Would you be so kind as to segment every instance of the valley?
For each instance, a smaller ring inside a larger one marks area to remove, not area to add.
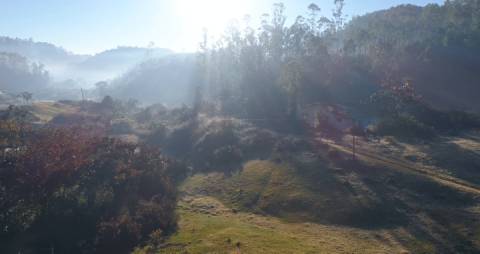
[[[225,0],[186,1],[102,1],[86,0],[69,2],[24,0],[2,3],[0,22],[0,253],[10,254],[174,254],[463,254],[480,254],[480,104],[477,97],[480,91],[480,0],[414,0],[286,2]]]

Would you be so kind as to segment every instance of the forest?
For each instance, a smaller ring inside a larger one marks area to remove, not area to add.
[[[74,54],[52,44],[0,37],[0,253],[392,253],[480,253],[480,104],[477,98],[480,93],[480,0],[448,0],[443,3],[420,6],[405,4],[353,17],[345,15],[346,0],[334,0],[331,14],[313,2],[298,17],[287,17],[287,5],[275,3],[270,13],[261,15],[258,25],[251,16],[232,22],[218,39],[205,30],[195,53],[179,53],[152,46],[148,48],[120,47],[91,56]],[[86,75],[82,81],[71,73]]]

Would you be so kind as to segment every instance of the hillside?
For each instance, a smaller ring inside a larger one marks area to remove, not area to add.
[[[339,139],[326,136],[320,128],[298,134],[239,119],[202,115],[195,119],[188,108],[167,109],[158,105],[144,109],[127,107],[123,102],[106,99],[102,103],[87,102],[35,103],[7,113],[2,117],[21,116],[22,109],[31,113],[36,124],[47,124],[48,128],[73,128],[80,123],[84,129],[124,141],[134,147],[147,145],[161,149],[164,154],[180,163],[169,162],[173,171],[167,171],[178,190],[178,228],[168,236],[152,234],[136,245],[135,253],[166,253],[173,251],[192,253],[225,253],[234,252],[249,253],[261,250],[265,253],[320,253],[476,253],[480,250],[479,219],[480,176],[478,171],[480,147],[478,131],[468,131],[453,135],[444,135],[431,139],[398,139],[394,137],[371,135],[357,139],[356,158],[352,160],[351,136],[346,135]]]
[[[29,62],[28,59],[20,55],[12,53],[0,53],[0,73],[1,77],[0,82],[0,87],[2,91],[15,95],[25,91],[36,92],[40,91],[48,86],[50,81],[50,76],[43,66],[39,64]]]
[[[118,48],[105,51],[99,53],[92,56],[88,58],[80,64],[83,68],[92,69],[104,68],[108,69],[112,69],[119,68],[124,69],[132,66],[150,58],[160,58],[167,55],[174,53],[167,49],[156,48],[152,48],[126,47],[118,47]],[[115,64],[121,65],[119,67],[113,65]]]
[[[480,186],[478,181],[478,132],[455,137],[444,137],[428,143],[405,143],[388,137],[380,139],[371,138],[358,140],[356,161],[351,160],[350,136],[343,142],[333,142],[306,137],[309,142],[319,142],[318,148],[301,148],[295,152],[291,148],[275,151],[267,161],[248,161],[248,157],[224,155],[231,159],[245,161],[241,170],[231,172],[214,164],[204,173],[194,173],[180,188],[183,198],[178,207],[180,218],[180,229],[166,244],[167,250],[187,251],[193,253],[234,251],[239,241],[241,251],[248,253],[262,248],[267,253],[276,253],[288,250],[292,253],[316,253],[324,251],[331,253],[476,253],[480,249],[478,202],[480,195]],[[236,153],[246,154],[242,147],[228,143],[227,147]],[[320,235],[309,235],[313,232],[321,231]],[[218,148],[209,151],[220,151],[222,146]],[[283,237],[288,239],[275,242]]]
[[[271,101],[269,107],[278,108],[277,101],[287,100],[285,92],[266,89],[262,91],[250,91],[249,85],[261,83],[265,86],[285,82],[287,76],[297,72],[302,74],[301,81],[303,88],[298,92],[296,100],[305,104],[321,101],[340,103],[354,108],[370,98],[371,92],[387,87],[397,87],[408,81],[425,102],[438,109],[480,112],[476,98],[479,80],[476,70],[480,67],[479,29],[477,19],[479,11],[475,1],[458,0],[444,5],[429,4],[425,7],[402,5],[356,17],[341,27],[333,28],[335,21],[315,13],[320,27],[311,27],[305,16],[289,26],[283,24],[283,33],[278,35],[279,41],[270,43],[282,44],[283,51],[269,52],[266,47],[278,47],[273,44],[262,44],[258,41],[248,47],[247,38],[259,34],[226,34],[221,44],[230,46],[229,50],[214,52],[206,50],[209,66],[208,73],[210,88],[203,93],[210,97],[220,98],[229,102],[224,104],[235,104],[238,99],[230,95],[240,89],[250,98],[250,104],[242,106],[248,111],[249,105],[255,110],[256,95]],[[132,98],[149,103],[171,103],[178,98],[183,104],[193,93],[192,83],[201,84],[192,80],[200,77],[194,68],[197,63],[193,56],[183,60],[184,56],[177,56],[178,60],[150,61],[150,67],[141,62],[173,55],[171,50],[158,48],[120,47],[91,55],[76,55],[52,44],[2,37],[0,41],[0,51],[18,54],[32,61],[45,64],[45,68],[58,86],[66,87],[69,79],[76,87],[91,87],[99,81],[115,80],[111,86],[119,88],[108,93],[126,99],[132,91]],[[286,63],[296,58],[298,70],[291,69],[289,74],[271,63],[280,59]],[[158,97],[151,95],[159,92],[154,83],[160,83],[161,90],[166,90],[168,95]],[[309,42],[308,33],[321,35],[318,42]],[[264,34],[274,35],[269,27],[262,27]],[[172,87],[176,89],[176,94],[170,97]],[[258,66],[255,71],[244,66]],[[141,89],[129,89],[134,84]],[[261,54],[273,57],[262,59]],[[141,95],[134,92],[144,89]],[[289,38],[289,33],[298,36]],[[246,112],[233,112],[238,115]]]
[[[16,39],[3,36],[0,39],[0,52],[11,53],[19,55],[26,58],[30,62],[42,64],[56,82],[61,82],[67,80],[73,80],[81,83],[76,85],[90,86],[99,81],[112,79],[119,76],[131,68],[140,63],[149,59],[156,58],[160,58],[172,54],[171,50],[159,48],[120,47],[102,52],[94,55],[81,55],[72,53],[62,48],[52,44],[43,42],[36,42],[32,40]]]
[[[480,73],[480,0],[455,0],[423,6],[401,5],[350,19],[344,14],[345,0],[334,0],[332,15],[325,15],[317,4],[309,4],[306,15],[288,19],[285,5],[277,2],[269,15],[261,15],[261,23],[233,23],[214,41],[206,30],[197,52],[180,54],[162,48],[120,47],[90,56],[75,55],[51,44],[0,37],[0,254],[45,253],[192,254],[217,253],[240,254],[260,253],[397,254],[480,254],[480,105],[478,101]],[[210,7],[208,1],[198,6]]]
[[[110,95],[126,100],[130,99],[134,99],[146,104],[162,103],[171,106],[179,106],[183,104],[191,104],[193,98],[192,85],[194,79],[195,63],[195,58],[193,54],[170,54],[170,55],[153,59],[147,60],[131,68],[127,71],[110,82],[109,86],[101,91],[101,96]]]
[[[36,42],[31,39],[12,38],[4,36],[0,36],[0,52],[5,52],[18,54],[24,56],[32,61],[39,62],[46,64],[46,65],[64,63],[62,64],[74,63],[82,61],[87,57],[83,55],[76,55],[62,48],[57,46],[50,43],[42,42]]]
[[[478,21],[480,10],[477,1],[451,1],[442,6],[431,4],[424,7],[409,5],[404,5],[354,18],[340,35],[344,44],[344,53],[353,57],[369,59],[371,71],[384,83],[399,82],[403,80],[411,80],[417,91],[427,101],[438,108],[447,109],[469,110],[479,112],[479,108],[475,95],[480,92],[477,85],[480,81],[476,71],[480,66],[480,28]]]
[[[379,253],[402,253],[403,247],[388,233],[380,231],[372,231],[311,223],[287,223],[275,218],[257,214],[231,211],[215,198],[202,196],[187,196],[181,200],[177,208],[180,215],[179,232],[173,236],[159,253],[179,252],[198,253],[234,253],[238,251],[242,253],[255,253],[260,251],[264,253]],[[146,253],[152,251],[152,247],[145,247],[135,251],[134,253]]]

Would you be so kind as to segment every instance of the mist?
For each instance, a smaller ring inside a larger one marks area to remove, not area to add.
[[[315,3],[288,0],[284,2],[231,0],[127,1],[33,1],[23,0],[1,4],[5,15],[0,17],[0,204],[0,253],[135,253],[237,253],[333,253],[423,253],[427,254],[480,253],[480,86],[480,0],[364,0],[337,0]]]

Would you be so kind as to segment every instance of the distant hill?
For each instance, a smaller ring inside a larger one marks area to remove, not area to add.
[[[16,94],[24,91],[37,92],[46,88],[50,82],[50,78],[48,72],[44,70],[43,66],[33,63],[29,63],[25,57],[14,53],[4,53],[0,52],[0,90],[3,90],[9,93]]]
[[[108,68],[132,66],[132,63],[137,63],[141,61],[150,59],[151,58],[157,58],[165,56],[173,53],[173,51],[167,49],[157,48],[124,47],[118,47],[118,48],[105,51],[97,54],[93,56],[89,57],[78,65],[87,68]]]
[[[118,48],[105,51],[92,56],[87,57],[84,61],[78,63],[72,66],[71,70],[80,74],[78,78],[88,78],[87,80],[91,83],[95,81],[113,79],[121,75],[142,62],[152,59],[159,58],[173,54],[174,52],[168,49],[156,48],[125,47],[124,47],[118,47]]]
[[[67,51],[62,48],[49,43],[43,42],[36,42],[31,39],[9,38],[11,37],[0,36],[0,52],[15,53],[23,56],[33,61],[40,62],[47,65],[52,64],[81,62],[89,56],[83,55],[77,55]]]
[[[52,44],[43,42],[36,42],[31,39],[26,40],[17,38],[0,37],[0,52],[13,53],[26,57],[29,61],[44,64],[54,80],[58,81],[71,80],[76,80],[83,83],[83,86],[92,84],[104,79],[112,79],[138,64],[149,59],[163,57],[174,53],[169,49],[156,48],[120,47],[102,52],[95,55],[80,55],[72,53],[62,48]]]
[[[455,0],[442,5],[432,4],[422,7],[411,5],[403,5],[353,18],[346,25],[334,30],[333,34],[319,32],[320,42],[312,52],[316,54],[302,59],[303,90],[299,96],[305,103],[312,103],[320,100],[351,105],[367,100],[374,91],[385,86],[398,86],[408,81],[426,102],[439,109],[453,109],[480,112],[480,105],[477,98],[480,93],[480,76],[477,71],[480,67],[480,0]],[[159,103],[158,97],[177,98],[168,96],[169,92],[186,86],[191,80],[192,69],[196,63],[192,60],[182,60],[170,50],[160,48],[120,47],[92,55],[77,55],[52,44],[29,40],[0,37],[0,52],[7,52],[25,56],[28,60],[43,63],[51,78],[59,86],[65,86],[67,79],[70,88],[91,87],[99,81],[109,81],[120,90],[110,92],[121,97],[133,97]],[[271,57],[274,52],[267,49],[262,53],[256,52],[265,45],[258,45],[256,49],[240,48],[235,50],[245,55],[236,59],[238,54],[227,54],[230,50],[214,53],[214,57],[224,57],[209,69],[218,83],[218,89],[229,104],[233,101],[228,94],[243,93],[256,98],[260,106],[269,98],[273,108],[280,108],[276,104],[284,91],[271,92],[278,88],[277,82],[282,75],[281,68],[274,71],[279,60]],[[283,59],[304,51],[311,44],[305,43],[297,48],[293,47],[296,42],[289,42],[287,34],[283,34]],[[251,107],[250,111],[258,112],[261,107],[250,101],[240,109]],[[288,29],[291,34],[308,24],[298,24]],[[263,63],[266,70],[248,68]],[[150,61],[171,56],[170,60]],[[266,61],[253,61],[260,56]],[[229,89],[239,89],[236,91],[225,91]],[[241,65],[235,61],[244,61]],[[263,87],[261,92],[257,87]]]
[[[141,63],[119,77],[113,80],[108,88],[103,95],[112,95],[119,98],[128,99],[135,99],[148,104],[155,103],[163,103],[173,106],[179,106],[191,102],[192,92],[192,82],[194,78],[195,58],[195,54],[176,54],[165,57],[152,59]]]

